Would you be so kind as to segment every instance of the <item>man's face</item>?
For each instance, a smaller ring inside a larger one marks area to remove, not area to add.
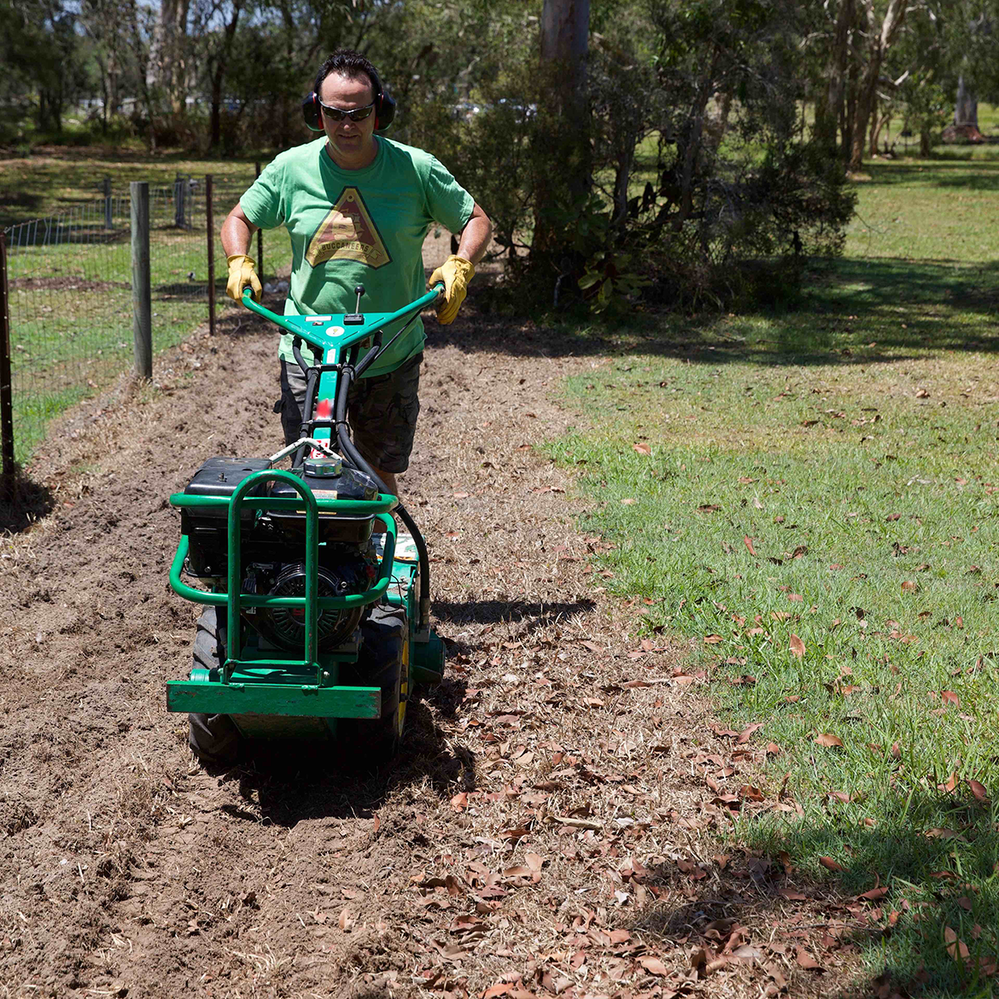
[[[374,137],[376,118],[374,112],[361,121],[353,121],[348,117],[336,123],[328,114],[321,112],[323,127],[327,137],[332,158],[339,166],[349,169],[358,169],[367,165],[374,159],[377,149]],[[338,73],[331,73],[322,82],[319,94],[321,103],[340,110],[349,110],[366,107],[374,101],[375,97],[371,83],[365,74],[354,79]]]

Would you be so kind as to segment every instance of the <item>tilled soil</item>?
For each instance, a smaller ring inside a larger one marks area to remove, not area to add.
[[[72,412],[30,468],[33,525],[0,541],[0,661],[0,996],[560,996],[820,994],[829,986],[799,959],[808,932],[786,933],[783,872],[711,838],[729,830],[729,806],[704,786],[711,755],[732,752],[709,732],[697,676],[686,675],[684,649],[636,637],[638,608],[608,599],[589,560],[602,541],[578,534],[566,476],[531,448],[576,420],[551,400],[560,378],[605,361],[577,356],[548,332],[476,316],[469,310],[447,331],[431,326],[416,454],[403,490],[433,552],[435,624],[450,652],[446,680],[411,702],[403,751],[393,766],[366,772],[363,748],[300,747],[283,756],[212,774],[196,764],[187,746],[186,718],[165,713],[164,682],[186,676],[197,611],[167,586],[180,520],[166,500],[211,455],[265,456],[281,445],[273,328],[245,314],[230,317],[213,340],[204,331],[158,361],[154,388],[129,386]],[[725,776],[736,789],[755,763],[750,743]]]

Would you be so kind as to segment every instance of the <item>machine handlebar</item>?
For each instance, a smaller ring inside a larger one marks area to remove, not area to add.
[[[334,345],[342,349],[367,338],[380,329],[421,310],[435,301],[444,291],[444,282],[437,282],[429,291],[404,307],[392,313],[370,313],[363,317],[364,322],[348,327],[344,321],[346,314],[286,317],[277,314],[253,300],[251,289],[245,287],[241,302],[251,311],[266,318],[280,327],[316,347],[325,350]]]

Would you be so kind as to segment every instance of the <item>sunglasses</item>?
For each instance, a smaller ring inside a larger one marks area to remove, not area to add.
[[[347,118],[354,122],[362,121],[369,117],[373,112],[375,108],[374,102],[366,106],[350,110],[346,110],[340,109],[327,105],[317,98],[319,104],[323,112],[332,122],[340,122]]]

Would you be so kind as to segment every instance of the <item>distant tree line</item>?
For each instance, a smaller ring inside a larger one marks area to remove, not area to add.
[[[322,57],[338,45],[358,48],[376,63],[401,109],[392,135],[438,153],[493,216],[512,287],[531,288],[550,301],[582,295],[600,308],[616,299],[698,297],[724,302],[746,290],[757,297],[775,292],[809,254],[837,252],[854,202],[845,179],[875,153],[889,152],[900,132],[917,138],[925,154],[947,121],[974,119],[977,99],[999,101],[999,0],[611,0],[242,0],[1,0],[0,142],[15,143],[28,134],[59,142],[69,113],[86,115],[94,138],[142,137],[151,151],[171,146],[224,155],[281,149],[309,139],[298,108]]]

